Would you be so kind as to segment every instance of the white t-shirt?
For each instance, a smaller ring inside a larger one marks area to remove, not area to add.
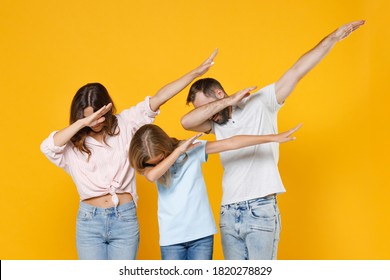
[[[229,204],[266,196],[275,193],[281,193],[285,191],[278,169],[279,149],[279,143],[268,143],[225,152],[220,154],[221,161],[224,168],[223,181],[223,190],[222,205]],[[215,133],[217,140],[228,138],[237,135],[259,135],[274,134],[278,133],[277,124],[277,113],[281,106],[276,100],[275,85],[271,84],[261,89],[257,92],[244,99],[238,106],[233,107],[232,118],[224,125],[213,124],[212,132]]]

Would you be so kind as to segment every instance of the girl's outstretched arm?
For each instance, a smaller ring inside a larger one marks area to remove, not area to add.
[[[291,137],[291,135],[299,129],[303,125],[299,123],[299,125],[287,131],[278,134],[262,135],[237,135],[226,139],[214,141],[208,141],[206,144],[206,153],[209,154],[218,153],[226,151],[238,149],[250,146],[272,142],[285,143],[296,139],[296,137]]]

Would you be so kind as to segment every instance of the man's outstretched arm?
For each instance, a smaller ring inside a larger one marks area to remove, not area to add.
[[[315,47],[300,57],[296,63],[289,69],[283,75],[275,84],[276,90],[276,97],[279,104],[283,103],[285,100],[291,93],[301,79],[323,59],[333,47],[336,43],[342,40],[348,36],[354,31],[366,22],[363,20],[359,20],[351,22],[340,27],[321,40]]]

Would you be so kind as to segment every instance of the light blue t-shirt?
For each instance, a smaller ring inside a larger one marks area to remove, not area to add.
[[[160,246],[165,246],[172,245],[194,240],[215,234],[217,230],[209,202],[206,188],[202,173],[202,163],[207,161],[207,155],[205,152],[206,141],[200,141],[202,144],[187,152],[187,157],[185,160],[185,154],[181,155],[170,169],[171,179],[170,185],[167,187],[157,183],[158,191],[158,215],[160,238]]]

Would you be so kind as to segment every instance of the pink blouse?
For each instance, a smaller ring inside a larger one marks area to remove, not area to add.
[[[41,150],[50,161],[56,165],[64,169],[72,178],[77,188],[81,200],[111,194],[114,204],[118,205],[118,198],[116,193],[130,193],[133,197],[135,204],[139,200],[136,192],[135,175],[135,171],[130,165],[128,153],[131,140],[134,134],[142,125],[152,123],[160,111],[154,112],[150,109],[149,101],[150,97],[146,97],[146,99],[135,106],[125,110],[117,115],[118,125],[120,131],[119,135],[113,136],[108,136],[106,139],[107,144],[101,143],[88,136],[85,141],[92,153],[89,159],[87,153],[82,153],[69,142],[63,146],[59,147],[54,145],[53,136],[57,131],[52,132],[41,144]]]

